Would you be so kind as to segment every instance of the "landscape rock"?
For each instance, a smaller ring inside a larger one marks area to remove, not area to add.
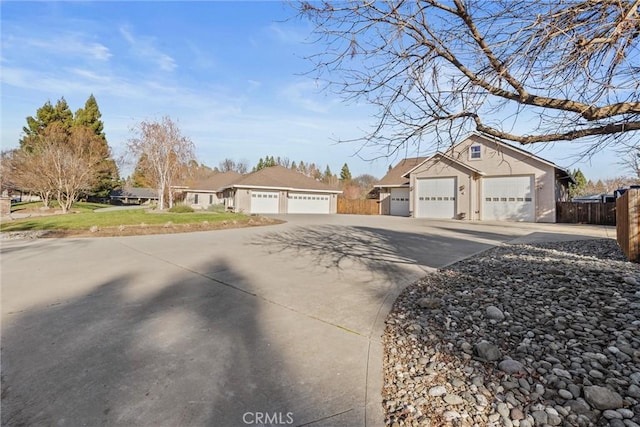
[[[499,321],[505,320],[505,316],[503,312],[498,307],[491,305],[487,307],[486,307],[485,311],[487,318]]]
[[[502,356],[500,349],[495,345],[487,341],[479,341],[475,346],[475,350],[478,357],[484,360],[489,361],[494,361],[499,360]]]
[[[430,274],[407,288],[396,301],[389,315],[383,340],[385,350],[383,400],[386,426],[506,426],[525,427],[548,426],[605,426],[640,427],[640,289],[625,277],[640,278],[640,265],[628,262],[613,239],[519,245],[505,244]]]
[[[502,361],[501,361],[498,366],[500,370],[501,370],[507,373],[525,372],[523,364],[515,360],[510,359],[506,359]]]
[[[600,410],[615,409],[623,407],[623,399],[619,394],[607,388],[599,386],[589,386],[584,388],[585,400],[593,407]]]

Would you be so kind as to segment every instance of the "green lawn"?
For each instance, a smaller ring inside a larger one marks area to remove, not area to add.
[[[205,221],[212,223],[226,221],[246,221],[250,218],[246,215],[231,213],[199,212],[189,213],[149,212],[143,209],[110,211],[106,212],[94,212],[95,209],[107,206],[96,204],[79,203],[74,205],[72,210],[79,212],[73,213],[19,219],[0,223],[0,231],[51,230],[77,230],[88,229],[93,226],[101,227],[120,226],[128,226],[144,224],[149,225],[161,225],[170,222],[177,224],[188,224],[201,223]]]

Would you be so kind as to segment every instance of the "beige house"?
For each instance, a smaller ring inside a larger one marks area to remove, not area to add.
[[[478,134],[473,134],[443,153],[439,152],[426,159],[406,159],[408,164],[399,164],[376,185],[380,188],[381,214],[401,215],[415,217],[449,219],[548,222],[556,222],[556,201],[568,200],[568,184],[575,181],[568,172],[551,162],[499,140]],[[401,172],[394,172],[397,167]]]
[[[186,192],[185,203],[196,209],[206,209],[212,205],[219,205],[226,204],[222,189],[231,184],[241,179],[244,176],[234,171],[227,171],[229,172],[218,173],[207,179],[199,182],[189,188]]]
[[[329,214],[337,212],[337,197],[342,191],[326,184],[281,166],[272,166],[247,175],[238,181],[228,185],[221,189],[228,205],[233,207],[234,211],[249,214]]]

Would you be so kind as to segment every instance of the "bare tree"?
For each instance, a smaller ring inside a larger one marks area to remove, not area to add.
[[[15,155],[16,150],[3,150],[0,154],[0,194],[15,187],[13,180],[12,162]]]
[[[141,121],[133,130],[136,136],[128,141],[129,151],[138,158],[145,156],[146,160],[144,164],[146,174],[150,177],[158,191],[160,210],[165,208],[165,195],[169,196],[169,207],[173,206],[171,187],[185,173],[191,160],[195,159],[195,148],[193,142],[187,137],[183,136],[177,124],[166,116],[159,121]]]
[[[631,148],[625,153],[621,153],[619,164],[627,170],[633,174],[634,179],[640,180],[640,148]]]
[[[569,2],[549,0],[389,0],[385,1],[297,2],[299,15],[315,24],[315,42],[321,46],[321,52],[311,57],[317,77],[350,101],[371,103],[377,110],[376,122],[371,132],[363,137],[363,147],[382,148],[381,154],[388,155],[428,137],[436,146],[472,130],[523,144],[544,143],[590,137],[584,155],[609,144],[617,144],[630,138],[629,133],[640,130],[640,56],[638,41],[640,35],[639,0],[578,0]]]
[[[241,160],[237,162],[230,158],[226,158],[218,164],[218,170],[221,172],[226,172],[233,171],[237,172],[241,174],[246,174],[249,168],[247,160]]]
[[[249,161],[245,159],[242,159],[236,163],[236,169],[235,169],[239,174],[244,175],[248,173],[249,171]]]
[[[236,168],[236,162],[233,160],[229,158],[225,158],[224,160],[219,163],[218,167],[219,171],[223,173],[231,171],[234,171]]]
[[[50,206],[49,202],[54,195],[59,203],[63,213],[67,213],[83,192],[90,190],[96,181],[96,171],[98,167],[110,153],[105,153],[103,142],[92,130],[84,126],[77,126],[67,129],[60,122],[54,122],[32,139],[33,143],[30,150],[16,150],[13,154],[11,160],[11,172],[14,183],[20,188],[38,193],[46,207]]]

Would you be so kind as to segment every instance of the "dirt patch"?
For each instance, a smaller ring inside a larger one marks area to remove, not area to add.
[[[57,230],[22,232],[2,232],[2,238],[12,239],[21,238],[57,238],[80,237],[111,237],[130,236],[180,233],[217,230],[252,227],[258,226],[273,225],[284,223],[285,221],[258,216],[254,216],[244,220],[228,220],[217,222],[205,222],[185,224],[176,224],[169,222],[165,224],[146,224],[119,226],[99,227],[91,227],[91,229],[63,230]]]

